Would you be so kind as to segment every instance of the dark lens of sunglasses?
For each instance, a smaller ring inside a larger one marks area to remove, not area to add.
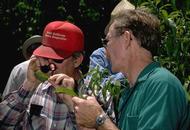
[[[46,73],[49,72],[50,68],[49,65],[44,65],[46,66],[41,66],[40,68],[42,72]]]
[[[55,59],[51,59],[56,63],[62,63],[63,61],[64,60]]]

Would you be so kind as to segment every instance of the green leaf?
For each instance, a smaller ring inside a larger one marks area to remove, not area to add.
[[[40,70],[39,70],[34,73],[36,78],[42,82],[43,82],[47,80],[48,80],[49,76],[45,73],[44,73]]]
[[[72,96],[78,96],[78,94],[73,90],[75,89],[63,87],[59,87],[55,88],[55,91],[53,92],[57,93],[61,93],[66,94]]]
[[[166,10],[161,10],[160,13],[161,13],[163,18],[167,19],[168,18],[168,14]]]
[[[161,1],[162,0],[160,0],[155,0],[157,6]]]

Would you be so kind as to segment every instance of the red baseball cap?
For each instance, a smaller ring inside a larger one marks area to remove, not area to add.
[[[53,59],[62,59],[66,58],[70,56],[75,52],[83,51],[84,49],[84,37],[83,33],[81,29],[75,25],[67,21],[54,21],[47,24],[43,32],[42,43],[42,45],[38,47],[38,48],[34,50],[33,54],[37,56]]]

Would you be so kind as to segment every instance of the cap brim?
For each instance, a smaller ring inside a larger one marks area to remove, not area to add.
[[[55,59],[64,59],[72,55],[72,54],[67,52],[67,53],[62,51],[54,50],[53,48],[42,45],[39,47],[35,50],[34,50],[33,54],[37,56],[46,58]]]
[[[38,35],[35,35],[27,39],[24,43],[22,47],[22,51],[23,55],[25,58],[25,59],[29,59],[30,57],[28,54],[27,50],[31,45],[35,44],[39,43],[37,44],[41,43],[42,39],[42,36]]]

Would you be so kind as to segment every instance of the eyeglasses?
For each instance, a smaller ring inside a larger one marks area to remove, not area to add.
[[[106,38],[101,38],[101,42],[104,47],[106,47],[108,42],[110,41]],[[112,38],[113,37],[117,37],[122,35],[122,33],[123,35],[125,31],[122,32],[116,35],[111,37]]]
[[[131,31],[128,29],[124,28],[125,30],[121,30],[117,33],[118,34],[109,38],[109,39],[114,37],[118,37],[123,35],[127,29],[128,30]],[[101,38],[101,42],[103,46],[103,47],[107,47],[107,43],[110,41],[106,38]],[[131,36],[130,39],[131,40],[132,40]],[[120,27],[121,29],[122,29],[122,27]],[[119,27],[118,26],[118,28],[119,28]]]
[[[70,56],[68,56],[63,59],[50,59],[55,63],[59,64],[63,63],[63,61],[67,59],[72,56],[74,56],[72,55]]]
[[[43,59],[50,60],[51,60],[55,63],[61,64],[66,58],[64,59],[53,59],[45,58]]]
[[[103,47],[107,47],[107,43],[110,41],[106,38],[101,38],[101,42],[103,46]],[[116,35],[109,38],[110,39],[115,37],[119,37]],[[120,36],[120,35],[119,34],[119,36]]]
[[[63,61],[72,56],[74,56],[72,55],[70,56],[69,56],[63,59],[57,59],[45,58],[43,59],[50,60],[51,60],[55,63],[59,64],[63,63]]]
[[[64,61],[64,59],[60,60],[61,59],[50,59],[54,61],[53,62],[60,64]]]

